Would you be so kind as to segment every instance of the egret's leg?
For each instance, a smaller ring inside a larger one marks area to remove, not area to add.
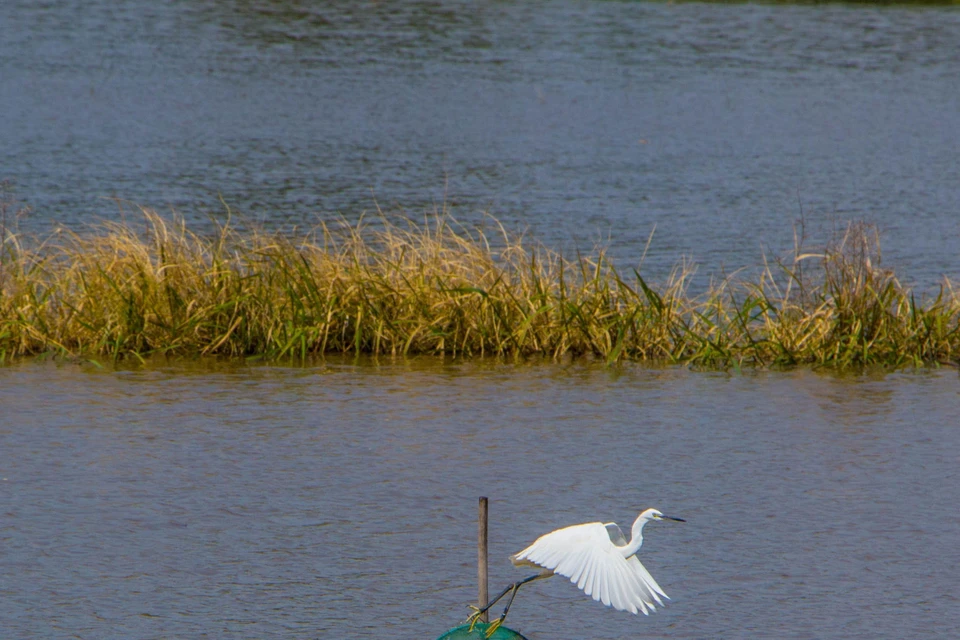
[[[512,591],[511,597],[507,608],[498,620],[494,621],[487,630],[486,636],[490,637],[502,623],[518,589],[521,585],[539,578],[548,577],[552,572],[534,575],[517,582],[510,584],[491,600],[482,608],[478,608],[471,605],[469,606],[476,611],[465,620],[470,624],[469,632],[472,632],[474,627],[479,620],[481,616],[491,608],[508,593]]]
[[[469,606],[476,611],[467,618],[466,622],[470,623],[470,631],[472,632],[473,628],[482,615],[485,613],[511,590],[515,587],[515,583],[509,585],[482,608],[478,608],[472,605]]]
[[[532,581],[550,576],[552,573],[543,573],[534,575],[517,582],[509,586],[504,592],[499,595],[497,599],[501,599],[507,590],[511,590],[511,594],[506,606],[501,616],[488,627],[485,634],[487,638],[491,637],[502,624],[506,617],[517,593],[519,589],[522,585]]]

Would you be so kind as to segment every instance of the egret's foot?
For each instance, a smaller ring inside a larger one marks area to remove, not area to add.
[[[484,613],[485,612],[478,607],[473,605],[467,605],[475,611],[466,619],[465,623],[469,623],[469,632],[472,633],[476,624]]]
[[[490,638],[503,623],[503,616],[490,623],[484,634],[486,638]]]

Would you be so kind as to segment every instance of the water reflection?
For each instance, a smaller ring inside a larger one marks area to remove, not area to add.
[[[465,42],[457,38],[462,30],[482,29],[488,13],[497,11],[488,7],[465,8],[433,2],[381,3],[377,2],[331,3],[252,2],[244,0],[236,0],[207,7],[203,17],[219,24],[230,37],[236,37],[242,44],[272,47],[291,47],[307,57],[300,57],[300,63],[340,65],[344,62],[366,64],[382,59],[397,60],[421,58],[424,50],[450,51],[452,44],[488,49],[489,42],[478,36]],[[344,56],[344,51],[363,51],[365,56]]]

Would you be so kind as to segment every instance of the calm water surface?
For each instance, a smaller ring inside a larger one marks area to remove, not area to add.
[[[804,214],[813,247],[850,218],[876,222],[885,233],[885,262],[925,290],[945,275],[960,277],[955,255],[960,238],[960,46],[960,11],[953,8],[722,5],[619,2],[308,2],[89,0],[5,0],[0,7],[0,178],[16,181],[16,197],[35,208],[25,226],[38,231],[121,216],[115,198],[148,206],[177,209],[198,225],[225,212],[219,196],[240,213],[274,228],[309,225],[341,214],[352,221],[376,204],[417,215],[445,204],[471,225],[488,212],[556,248],[571,250],[606,241],[623,266],[636,266],[653,227],[657,232],[643,268],[658,280],[685,254],[701,264],[703,275],[759,264],[763,251],[779,256],[793,245],[792,224]]]
[[[689,522],[648,526],[641,556],[673,601],[649,619],[608,610],[559,579],[536,584],[520,594],[509,622],[532,639],[625,638],[951,638],[960,627],[958,478],[960,439],[955,417],[960,401],[956,371],[841,377],[804,371],[737,376],[635,368],[605,370],[585,365],[518,365],[424,361],[355,364],[334,362],[307,368],[161,365],[111,372],[78,365],[19,364],[0,369],[0,614],[5,638],[433,638],[465,617],[475,594],[476,498],[491,496],[492,587],[523,576],[505,558],[551,528],[594,519],[628,522],[652,504]]]

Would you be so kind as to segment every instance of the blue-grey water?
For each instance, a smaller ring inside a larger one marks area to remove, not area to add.
[[[434,638],[466,616],[475,595],[476,499],[491,496],[491,588],[523,576],[505,558],[551,528],[597,519],[628,523],[648,505],[689,521],[649,526],[641,557],[674,600],[649,619],[607,610],[558,578],[524,588],[508,621],[531,638],[953,638],[960,627],[960,553],[958,383],[956,370],[840,376],[808,371],[726,374],[582,364],[423,361],[331,362],[300,368],[171,362],[102,370],[92,365],[23,362],[0,368],[0,638]],[[656,280],[685,254],[710,276],[788,252],[801,217],[812,249],[848,220],[865,219],[883,231],[884,261],[924,291],[958,272],[960,237],[960,10],[934,7],[784,6],[601,2],[355,2],[7,0],[0,4],[0,180],[10,180],[4,199],[32,208],[19,227],[28,233],[137,216],[135,204],[179,212],[200,229],[229,208],[270,228],[286,230],[376,209],[414,215],[444,207],[468,224],[482,223],[485,211],[557,249],[606,244],[620,264],[635,265],[656,228],[643,269]]]
[[[481,221],[484,210],[549,245],[567,251],[605,243],[623,266],[637,266],[650,233],[657,229],[643,266],[652,279],[662,278],[683,255],[700,264],[704,276],[754,265],[790,251],[795,222],[803,217],[812,250],[850,219],[866,219],[884,231],[885,262],[926,292],[944,275],[960,276],[955,258],[960,236],[960,10],[947,7],[791,6],[618,2],[326,2],[83,0],[5,0],[0,7],[0,178],[15,182],[15,197],[34,208],[26,228],[43,231],[57,224],[79,225],[136,213],[131,203],[180,212],[198,225],[230,208],[270,227],[286,228],[382,208],[416,215],[445,206],[466,223]]]
[[[960,625],[960,510],[960,435],[955,424],[960,397],[956,371],[839,377],[807,371],[737,375],[625,367],[614,371],[588,365],[464,363],[425,359],[406,362],[338,363],[303,368],[160,365],[112,372],[87,365],[26,363],[0,368],[0,618],[4,638],[434,638],[466,617],[476,596],[476,504],[479,494],[491,497],[491,589],[530,573],[512,567],[506,557],[553,528],[584,521],[613,520],[629,525],[640,510],[652,505],[689,522],[648,524],[641,558],[673,600],[650,618],[608,610],[559,577],[522,589],[507,622],[533,640],[596,638],[954,638]]]

